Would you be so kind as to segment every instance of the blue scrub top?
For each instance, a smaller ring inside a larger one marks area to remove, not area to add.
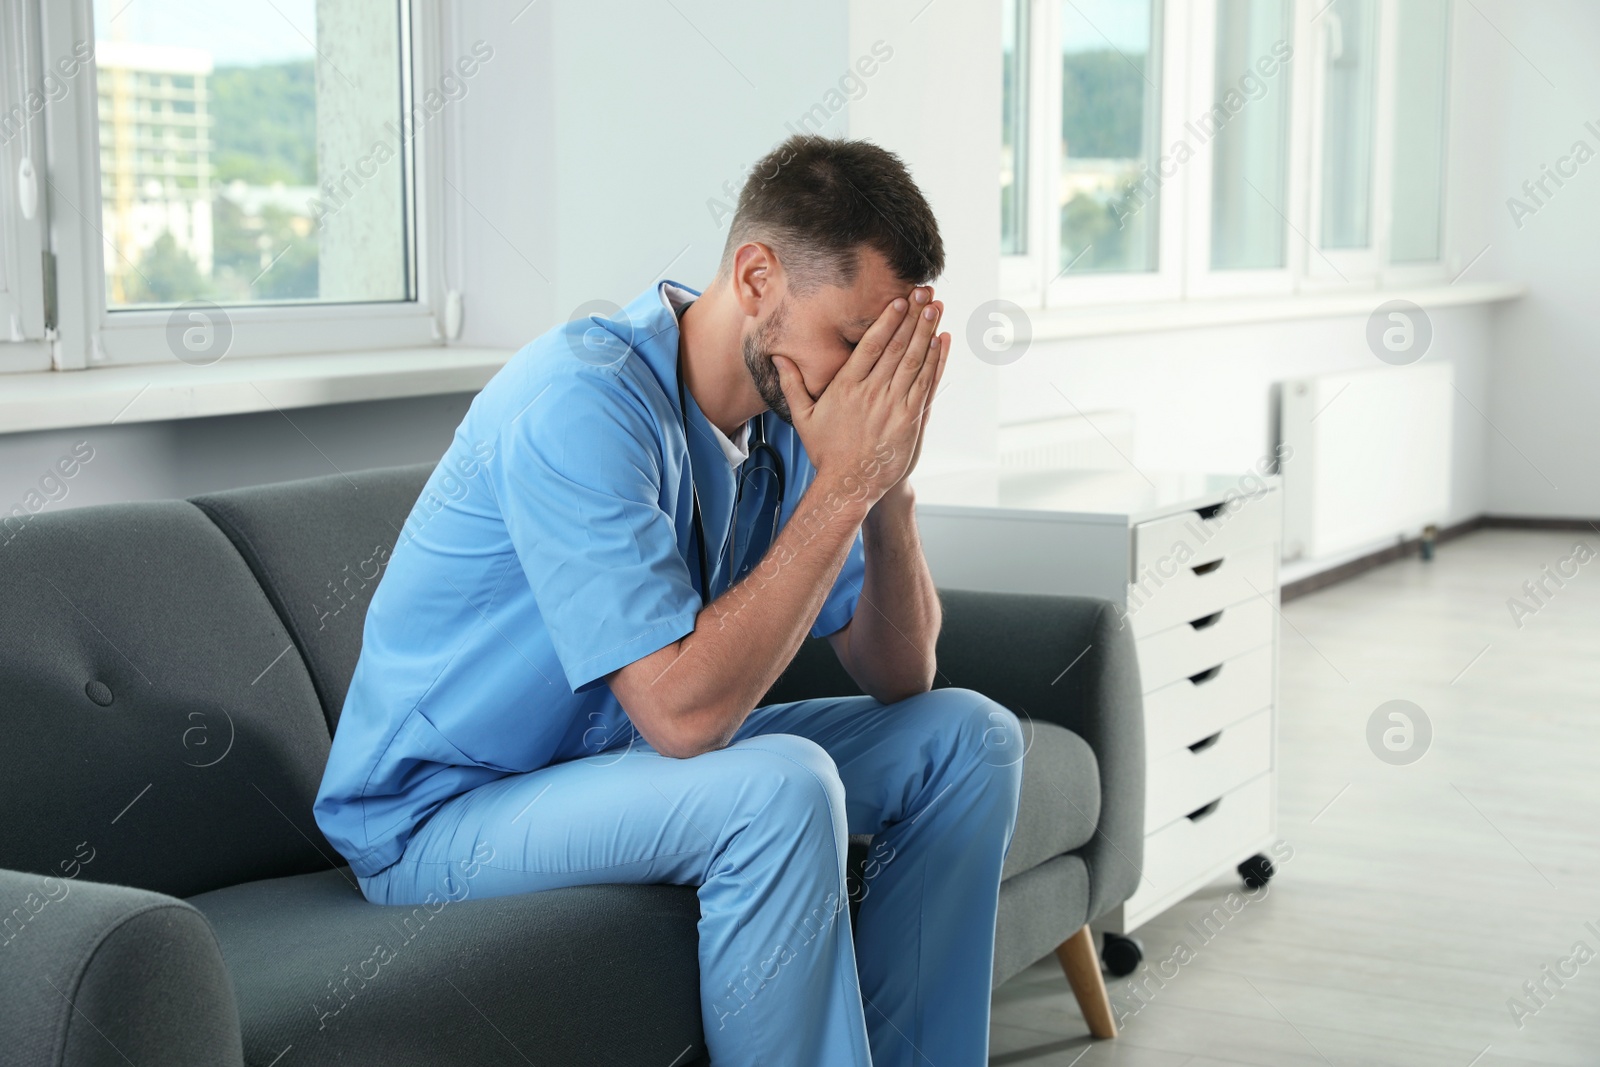
[[[665,281],[646,290],[612,319],[594,316],[554,328],[519,351],[478,394],[406,521],[365,617],[362,647],[314,806],[317,824],[361,876],[371,876],[399,858],[413,829],[450,797],[495,779],[625,745],[635,732],[603,676],[692,632],[701,604],[691,510],[690,457],[703,513],[713,599],[729,585],[726,548],[737,476],[690,393],[687,441],[677,406],[678,323],[662,291]],[[816,473],[792,427],[769,411],[761,413],[768,441],[783,458],[788,482],[779,520],[785,524]],[[853,617],[865,569],[860,531],[810,633],[818,638],[842,628]],[[739,519],[738,545],[751,537],[759,477],[749,479]]]

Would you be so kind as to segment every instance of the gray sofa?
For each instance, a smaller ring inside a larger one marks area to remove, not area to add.
[[[418,464],[177,499],[39,514],[0,533],[0,805],[0,1060],[12,1065],[345,1065],[702,1064],[694,887],[601,885],[419,908],[370,905],[312,819],[311,806],[360,646],[364,613],[387,556],[432,467]],[[1143,777],[1140,689],[1131,639],[1105,603],[1086,599],[942,592],[947,617],[938,648],[940,683],[979,689],[1019,713],[1029,738],[1020,816],[1001,888],[994,984],[1052,951],[1135,890],[1141,860]],[[808,641],[767,700],[858,692],[822,641]],[[1100,979],[1074,981],[1088,1013]],[[855,838],[851,858],[861,864],[868,839]]]

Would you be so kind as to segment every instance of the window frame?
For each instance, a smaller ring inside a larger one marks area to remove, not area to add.
[[[1134,275],[1046,276],[1059,248],[1059,207],[1043,194],[1059,187],[1060,74],[1058,0],[1029,0],[1030,58],[1029,153],[1029,256],[1001,256],[1001,292],[1024,307],[1067,310],[1096,306],[1247,297],[1269,297],[1416,286],[1446,280],[1455,250],[1450,220],[1448,163],[1440,172],[1441,243],[1435,262],[1389,263],[1392,212],[1396,73],[1399,60],[1399,0],[1374,0],[1377,40],[1372,159],[1371,241],[1365,250],[1323,249],[1319,224],[1324,92],[1327,58],[1326,27],[1317,25],[1328,0],[1293,0],[1290,31],[1294,51],[1286,85],[1291,94],[1286,145],[1289,158],[1286,198],[1285,267],[1266,270],[1214,270],[1210,264],[1214,142],[1208,142],[1162,186],[1158,270]],[[1164,6],[1161,144],[1169,149],[1179,137],[1182,117],[1200,114],[1213,104],[1218,0],[1169,0]],[[1452,118],[1450,88],[1454,67],[1456,6],[1447,0],[1443,158],[1448,161]]]
[[[43,108],[37,113],[26,116],[22,133],[0,147],[0,273],[0,372],[49,369],[44,281],[46,166]],[[29,7],[26,34],[21,38],[14,32],[27,0],[0,0],[0,17],[4,28],[0,49],[0,115],[10,116],[15,108],[27,111],[26,94],[19,98],[24,66],[18,47],[27,49],[29,73],[41,70],[36,47],[39,31],[37,14]],[[38,206],[32,220],[23,217],[17,182],[24,151],[33,161],[39,187]]]
[[[1330,23],[1298,7],[1298,17],[1314,21],[1309,37],[1311,65],[1309,144],[1310,181],[1305,233],[1313,251],[1302,279],[1302,287],[1309,291],[1358,285],[1378,286],[1388,243],[1387,232],[1391,215],[1394,34],[1396,0],[1373,0],[1375,20],[1374,36],[1376,41],[1373,103],[1368,246],[1349,250],[1323,247],[1320,220],[1323,199],[1322,164],[1325,154],[1325,108]]]
[[[113,311],[106,306],[105,256],[111,254],[97,226],[101,187],[97,69],[92,63],[81,76],[88,79],[45,110],[50,169],[50,241],[55,251],[58,323],[54,362],[59,369],[178,362],[165,337],[172,309]],[[441,214],[444,123],[436,119],[413,129],[402,155],[411,172],[407,242],[413,245],[414,298],[388,302],[222,305],[234,332],[226,357],[237,358],[429,346],[445,343],[439,315],[445,302]],[[436,43],[442,40],[439,0],[410,0],[402,6],[401,48],[408,67],[403,76],[405,121],[409,128],[421,87],[437,84],[443,65]],[[93,0],[55,0],[39,5],[44,55],[68,54],[76,40],[93,40]],[[94,222],[84,205],[93,205]]]
[[[1449,201],[1452,185],[1449,172],[1449,158],[1453,142],[1451,99],[1455,67],[1455,41],[1457,6],[1454,0],[1444,0],[1444,31],[1446,44],[1442,76],[1444,85],[1439,174],[1439,245],[1437,257],[1434,261],[1391,262],[1393,211],[1393,168],[1396,112],[1393,103],[1399,82],[1397,72],[1400,56],[1399,11],[1402,0],[1383,0],[1391,14],[1388,65],[1385,69],[1388,96],[1380,99],[1388,101],[1388,136],[1384,139],[1390,165],[1385,173],[1389,191],[1381,233],[1383,248],[1379,264],[1379,285],[1384,288],[1422,285],[1452,281],[1451,256],[1455,249],[1450,239],[1449,218]]]
[[[1287,219],[1284,232],[1284,266],[1278,268],[1220,269],[1212,268],[1212,198],[1215,168],[1215,137],[1204,145],[1190,164],[1192,173],[1185,217],[1188,254],[1185,295],[1191,298],[1293,295],[1304,267],[1305,245],[1294,233],[1294,220],[1302,215],[1308,192],[1309,170],[1305,152],[1296,150],[1295,132],[1302,121],[1298,111],[1306,99],[1310,73],[1305,62],[1305,34],[1298,2],[1291,5],[1287,39],[1294,52],[1281,85],[1289,94],[1285,148],[1288,155],[1287,178],[1283,203],[1271,205]],[[1196,115],[1210,105],[1215,95],[1217,0],[1191,0],[1195,44],[1189,83],[1189,100]]]
[[[1049,306],[1072,307],[1117,302],[1151,302],[1183,297],[1183,228],[1171,224],[1174,213],[1181,217],[1193,161],[1177,166],[1171,179],[1163,175],[1157,199],[1156,269],[1152,271],[1084,274],[1073,277],[1070,268],[1057,267],[1044,292]],[[1156,138],[1155,155],[1158,175],[1165,149],[1180,139],[1186,95],[1190,14],[1187,0],[1164,0],[1161,5],[1159,133]],[[1051,199],[1046,265],[1060,263],[1060,204]],[[1060,81],[1059,20],[1052,23],[1054,91],[1052,97],[1056,105],[1055,135],[1060,138]],[[1058,139],[1048,152],[1053,170],[1047,189],[1059,190],[1060,156]],[[1059,3],[1046,4],[1054,14],[1059,12]]]
[[[1047,92],[1048,84],[1046,54],[1053,40],[1052,34],[1037,32],[1042,5],[1036,0],[1016,0],[1025,13],[1019,15],[1021,45],[1026,54],[1026,79],[1024,85],[1025,126],[1029,144],[1023,155],[1025,165],[1022,171],[1025,191],[1024,234],[1028,251],[1022,255],[1000,255],[1001,288],[1031,303],[1042,301],[1045,256],[1040,221],[1049,205],[1046,197],[1048,164],[1038,146],[1046,142],[1052,128],[1059,129],[1060,104]]]
[[[1182,295],[1183,232],[1168,224],[1174,204],[1182,204],[1191,163],[1178,167],[1173,177],[1162,182],[1158,199],[1157,267],[1154,271],[1097,273],[1071,276],[1071,266],[1060,266],[1060,145],[1062,77],[1060,0],[1032,0],[1028,19],[1030,72],[1029,131],[1035,139],[1027,154],[1029,175],[1028,256],[1001,256],[1001,283],[1017,300],[1034,306],[1069,307],[1107,303],[1176,299]],[[1161,98],[1155,153],[1158,168],[1166,147],[1177,139],[1182,121],[1188,51],[1189,15],[1186,0],[1165,0],[1160,5]]]

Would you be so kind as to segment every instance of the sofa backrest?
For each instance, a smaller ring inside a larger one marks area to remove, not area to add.
[[[310,673],[332,735],[359,657],[365,613],[399,536],[437,465],[415,464],[243,488],[191,498],[231,540],[283,620]]]
[[[435,464],[417,464],[250,487],[176,501],[96,506],[37,516],[0,553],[0,767],[0,867],[130,885],[183,897],[245,881],[303,873],[346,864],[316,826],[311,809],[360,649],[367,606],[406,523],[426,522],[432,498],[450,496]],[[810,640],[767,700],[857,691],[822,640]]]
[[[228,538],[193,504],[183,500],[96,506],[38,515],[0,549],[0,758],[0,867],[128,885],[183,896],[258,878],[313,871],[343,862],[315,825],[311,809],[331,740],[309,673],[277,612]]]

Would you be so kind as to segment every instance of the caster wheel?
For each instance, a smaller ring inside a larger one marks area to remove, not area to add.
[[[1253,890],[1265,887],[1277,871],[1269,858],[1263,854],[1258,853],[1237,866],[1237,870],[1243,880],[1246,887]]]
[[[1144,956],[1142,943],[1135,938],[1107,931],[1103,936],[1102,959],[1103,966],[1107,974],[1114,978],[1122,978],[1133,973],[1142,962]]]

